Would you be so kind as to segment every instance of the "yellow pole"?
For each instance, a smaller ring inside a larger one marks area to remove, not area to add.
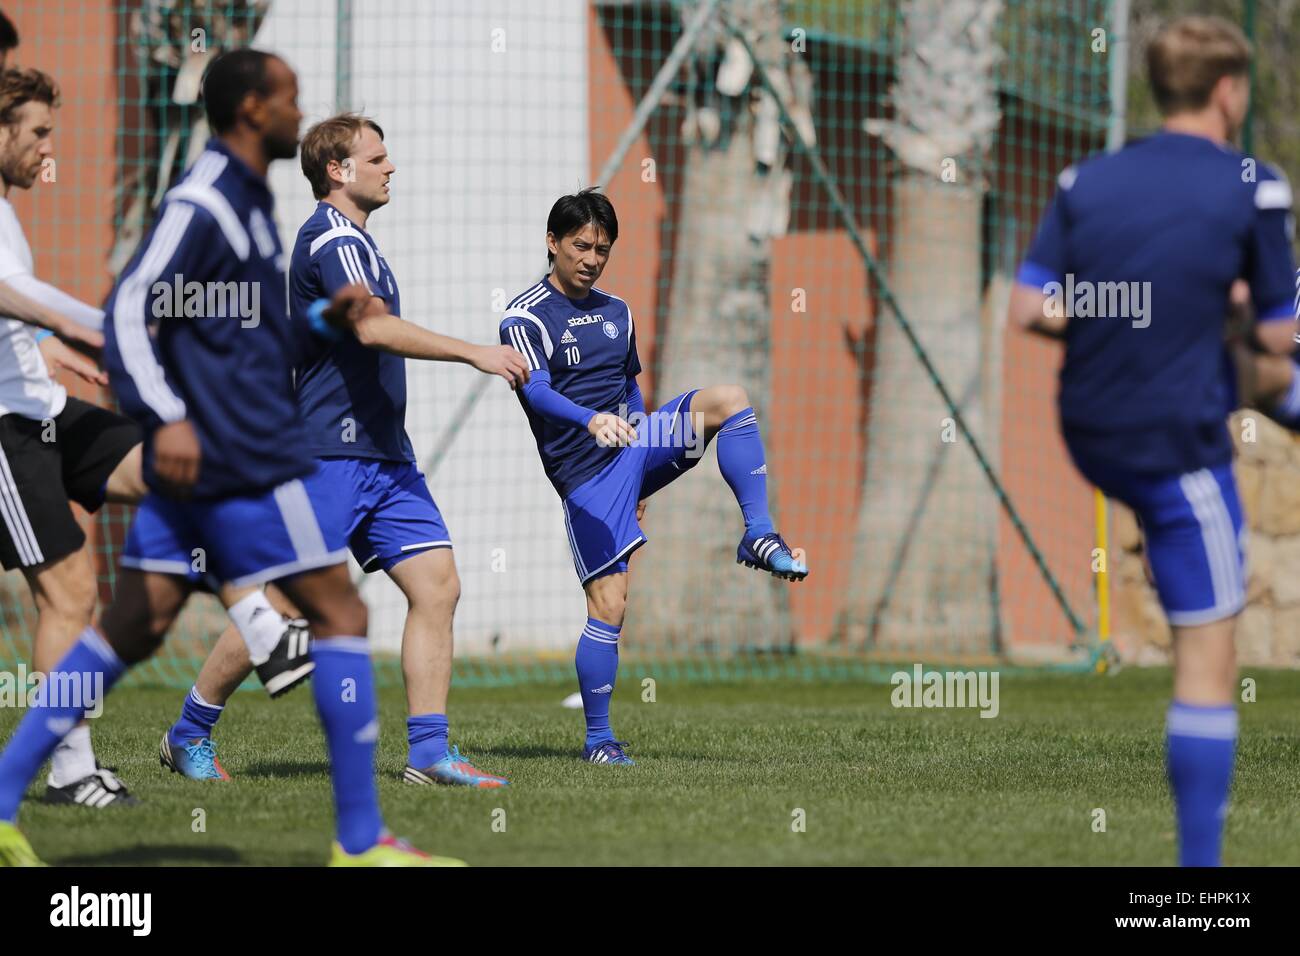
[[[1108,508],[1106,499],[1099,489],[1094,489],[1095,545],[1100,550],[1102,559],[1096,578],[1098,613],[1098,633],[1100,641],[1104,643],[1110,639],[1110,613],[1108,575],[1109,556],[1108,551],[1108,529],[1107,514]],[[1099,658],[1097,668],[1099,672],[1105,670],[1105,655]]]

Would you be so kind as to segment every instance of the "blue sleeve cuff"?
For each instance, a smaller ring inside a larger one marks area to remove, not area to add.
[[[555,390],[548,381],[538,380],[535,374],[524,388],[524,395],[531,407],[539,414],[551,421],[584,429],[595,415],[595,411],[578,405]]]
[[[1267,309],[1261,310],[1257,315],[1256,322],[1269,322],[1284,319],[1296,319],[1296,314],[1292,302],[1288,301],[1284,301]]]
[[[36,342],[38,343],[47,338],[53,337],[54,333],[48,329],[40,328],[35,333],[34,337]]]
[[[1061,282],[1061,277],[1055,271],[1026,259],[1020,266],[1015,275],[1016,283],[1041,289],[1051,282]]]

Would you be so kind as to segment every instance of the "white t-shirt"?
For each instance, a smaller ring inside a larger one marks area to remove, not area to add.
[[[63,411],[67,397],[66,390],[52,379],[34,338],[35,328],[22,321],[0,315],[0,415],[14,413],[39,421],[55,417]],[[6,199],[0,197],[0,282],[18,276],[33,274],[33,261],[31,251],[13,207]]]

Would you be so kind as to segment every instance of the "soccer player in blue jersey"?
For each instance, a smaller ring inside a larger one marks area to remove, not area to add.
[[[136,421],[69,395],[52,373],[64,369],[97,386],[108,385],[107,376],[87,357],[52,335],[52,330],[98,350],[103,344],[104,313],[34,275],[32,251],[8,195],[14,190],[30,190],[54,152],[55,114],[62,96],[53,78],[36,70],[0,70],[0,290],[0,566],[20,569],[30,587],[38,619],[32,643],[32,666],[41,675],[58,661],[93,621],[98,592],[91,547],[71,507],[74,500],[91,513],[107,502],[136,504],[146,492],[141,465],[142,431]],[[135,801],[115,771],[97,761],[87,721],[71,729],[52,756],[45,801],[101,810]],[[252,630],[234,614],[255,655],[258,673],[274,697],[307,678],[312,666],[305,650],[291,657],[286,624],[260,591],[252,589],[238,603],[263,610]]]
[[[273,223],[273,199],[265,177],[272,161],[296,155],[300,118],[295,74],[280,58],[259,51],[239,50],[215,58],[204,77],[204,102],[214,140],[164,200],[157,223],[115,286],[106,308],[106,362],[121,407],[144,426],[144,478],[151,490],[142,502],[124,547],[131,564],[122,571],[114,601],[52,670],[43,697],[24,717],[0,758],[0,863],[36,864],[35,854],[14,823],[25,787],[61,738],[129,668],[156,650],[190,594],[200,567],[228,589],[275,580],[308,620],[313,635],[314,695],[330,754],[337,829],[332,865],[451,865],[460,862],[426,856],[386,833],[379,808],[373,765],[378,725],[366,636],[367,612],[346,572],[343,529],[334,508],[324,506],[289,374],[308,328],[327,334],[357,317],[370,296],[358,285],[312,307],[310,320],[292,324],[286,312],[282,253]]]
[[[768,509],[766,460],[755,413],[741,385],[698,388],[677,396],[647,417],[636,377],[641,371],[632,316],[625,301],[594,286],[607,263],[619,230],[615,211],[607,197],[590,188],[557,200],[546,222],[549,275],[510,302],[500,326],[501,342],[514,346],[528,360],[532,378],[519,393],[547,475],[560,496],[576,571],[586,595],[588,618],[577,644],[575,662],[587,726],[583,758],[593,763],[633,764],[610,727],[609,710],[617,673],[618,651],[628,592],[628,557],[647,540],[638,525],[648,498],[695,465],[708,443],[716,438],[719,468],[741,507],[745,528],[737,553],[738,562],[788,580],[802,580],[809,572],[801,549],[790,549],[775,529]]]
[[[447,705],[453,650],[452,621],[460,590],[449,532],[420,472],[404,424],[406,400],[405,358],[463,362],[506,379],[512,388],[527,382],[528,368],[523,356],[506,345],[475,345],[429,331],[403,320],[397,279],[366,228],[370,214],[389,203],[389,180],[395,171],[377,122],[354,114],[342,114],[313,125],[302,141],[301,164],[319,205],[299,231],[290,262],[290,314],[305,315],[313,303],[355,283],[367,288],[376,308],[355,325],[355,335],[313,345],[299,363],[296,395],[306,422],[309,452],[320,461],[313,481],[346,512],[343,519],[353,555],[367,572],[383,569],[407,597],[409,608],[403,633],[402,660],[407,695],[409,759],[403,779],[416,784],[439,783],[484,788],[504,787],[506,780],[480,771],[448,743]],[[163,765],[196,779],[229,779],[216,757],[211,733],[226,701],[250,671],[243,642],[229,629],[217,643],[161,748]]]
[[[1078,468],[1097,488],[1133,508],[1144,531],[1151,575],[1174,634],[1174,697],[1167,716],[1167,765],[1177,816],[1180,863],[1184,865],[1218,865],[1236,743],[1234,623],[1245,602],[1244,526],[1231,466],[1232,446],[1224,414],[1236,404],[1225,369],[1225,326],[1233,280],[1245,279],[1256,309],[1249,340],[1259,352],[1285,355],[1293,349],[1294,330],[1291,188],[1276,172],[1230,148],[1248,107],[1250,46],[1235,26],[1218,18],[1185,17],[1164,26],[1147,50],[1151,85],[1164,119],[1162,130],[1111,155],[1091,159],[1061,173],[1057,193],[1019,270],[1009,318],[1030,330],[1065,340],[1065,355],[1060,374],[1059,411],[1064,439]]]

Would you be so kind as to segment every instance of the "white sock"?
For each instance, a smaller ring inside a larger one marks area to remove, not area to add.
[[[63,787],[80,780],[94,773],[96,769],[96,762],[91,743],[89,726],[83,722],[69,732],[56,747],[52,755],[52,765],[48,780],[50,786]]]
[[[236,626],[248,649],[252,664],[258,665],[266,661],[283,635],[285,627],[281,614],[272,607],[263,591],[255,590],[231,606],[228,611],[229,617]]]

